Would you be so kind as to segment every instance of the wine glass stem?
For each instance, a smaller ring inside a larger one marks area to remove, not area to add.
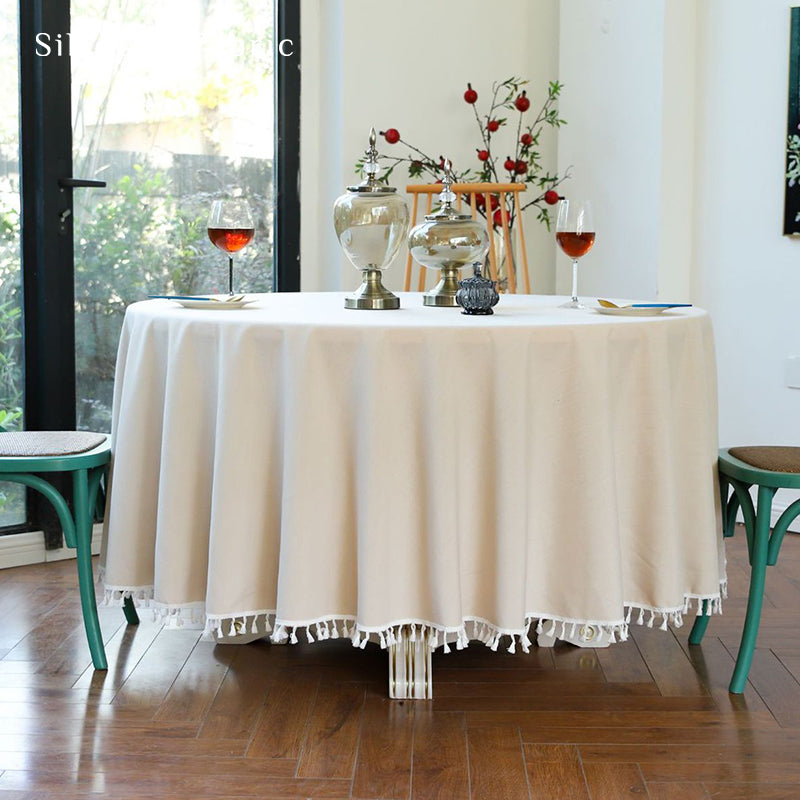
[[[234,294],[233,285],[233,256],[229,256],[229,273],[228,277],[229,291],[229,296],[232,296]]]
[[[572,267],[573,267],[572,274],[572,295],[571,300],[576,303],[578,302],[577,291],[578,260],[573,258]]]

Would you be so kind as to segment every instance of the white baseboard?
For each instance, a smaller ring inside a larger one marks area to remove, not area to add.
[[[770,527],[774,527],[774,526],[781,515],[791,503],[784,503],[774,502],[771,511],[771,518]],[[794,519],[787,529],[789,532],[800,533],[800,516]],[[743,516],[740,507],[737,512],[737,522],[740,523],[744,522]]]
[[[0,536],[0,569],[8,568],[75,558],[76,552],[73,548],[62,547],[58,549],[46,550],[44,535],[42,531],[29,532]],[[92,540],[92,554],[97,555],[100,551],[102,532],[102,524],[94,524]]]

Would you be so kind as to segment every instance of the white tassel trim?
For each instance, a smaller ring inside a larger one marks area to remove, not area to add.
[[[727,580],[722,580],[718,595],[685,595],[682,605],[670,608],[659,608],[633,603],[625,603],[623,617],[617,621],[566,619],[543,613],[527,614],[524,627],[517,629],[504,629],[483,618],[465,618],[460,626],[448,627],[434,624],[427,620],[403,620],[381,628],[363,627],[352,617],[333,615],[307,621],[277,620],[273,610],[251,611],[221,615],[205,615],[203,602],[172,606],[153,600],[153,586],[123,587],[104,585],[104,605],[122,606],[126,598],[132,598],[136,607],[153,609],[153,619],[171,627],[198,627],[204,625],[203,638],[222,642],[235,640],[244,636],[269,636],[273,642],[299,642],[298,635],[304,633],[308,642],[349,637],[354,646],[364,649],[371,640],[384,649],[396,645],[403,635],[413,642],[424,642],[431,650],[442,646],[445,653],[450,653],[452,643],[459,650],[466,648],[471,640],[480,641],[496,652],[504,636],[510,637],[508,645],[503,645],[509,653],[516,653],[517,642],[524,653],[530,653],[531,641],[528,634],[535,622],[535,634],[540,635],[546,630],[550,636],[574,638],[583,626],[591,625],[600,629],[607,635],[609,643],[627,640],[629,627],[638,609],[637,623],[665,631],[671,626],[678,628],[695,603],[695,614],[722,614],[722,601],[727,595]]]
[[[271,639],[274,643],[280,643],[284,642],[288,639],[288,635],[285,626],[279,624],[275,629],[274,633],[272,634]]]

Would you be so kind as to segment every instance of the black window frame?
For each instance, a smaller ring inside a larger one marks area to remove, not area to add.
[[[39,32],[60,33],[66,42],[70,31],[70,0],[19,0],[20,174],[24,398],[25,427],[29,430],[75,429],[76,421],[75,311],[72,188],[62,183],[72,176],[71,64],[68,53],[43,57],[35,55],[35,37]],[[300,0],[275,0],[275,219],[273,265],[275,291],[300,291],[300,210],[299,181],[300,77]],[[61,546],[60,526],[46,503],[40,502],[34,493],[29,496],[27,529],[45,529],[47,548]],[[292,39],[291,56],[280,56],[276,44],[284,39]],[[21,530],[19,525],[0,532]]]
[[[275,98],[275,143],[276,153],[275,184],[276,222],[274,256],[275,291],[300,291],[300,115],[301,80],[300,58],[301,44],[301,0],[276,0],[275,45],[274,49],[276,85]],[[285,50],[292,55],[281,56],[278,43],[289,39],[292,45]]]

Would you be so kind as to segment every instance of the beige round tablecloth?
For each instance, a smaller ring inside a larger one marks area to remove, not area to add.
[[[270,633],[278,640],[349,635],[362,644],[368,636],[391,643],[400,624],[411,623],[433,644],[479,638],[494,646],[528,642],[529,625],[563,634],[584,623],[600,625],[612,638],[627,635],[627,622],[674,623],[700,598],[718,609],[725,578],[716,481],[717,433],[714,346],[709,316],[701,309],[674,310],[652,318],[615,317],[558,308],[555,297],[503,296],[492,317],[467,317],[457,309],[423,308],[420,294],[403,294],[401,311],[345,311],[342,293],[263,294],[255,305],[239,310],[189,310],[163,299],[129,306],[120,341],[113,414],[113,458],[103,557],[107,597],[131,595],[179,621],[200,621],[219,640]]]

